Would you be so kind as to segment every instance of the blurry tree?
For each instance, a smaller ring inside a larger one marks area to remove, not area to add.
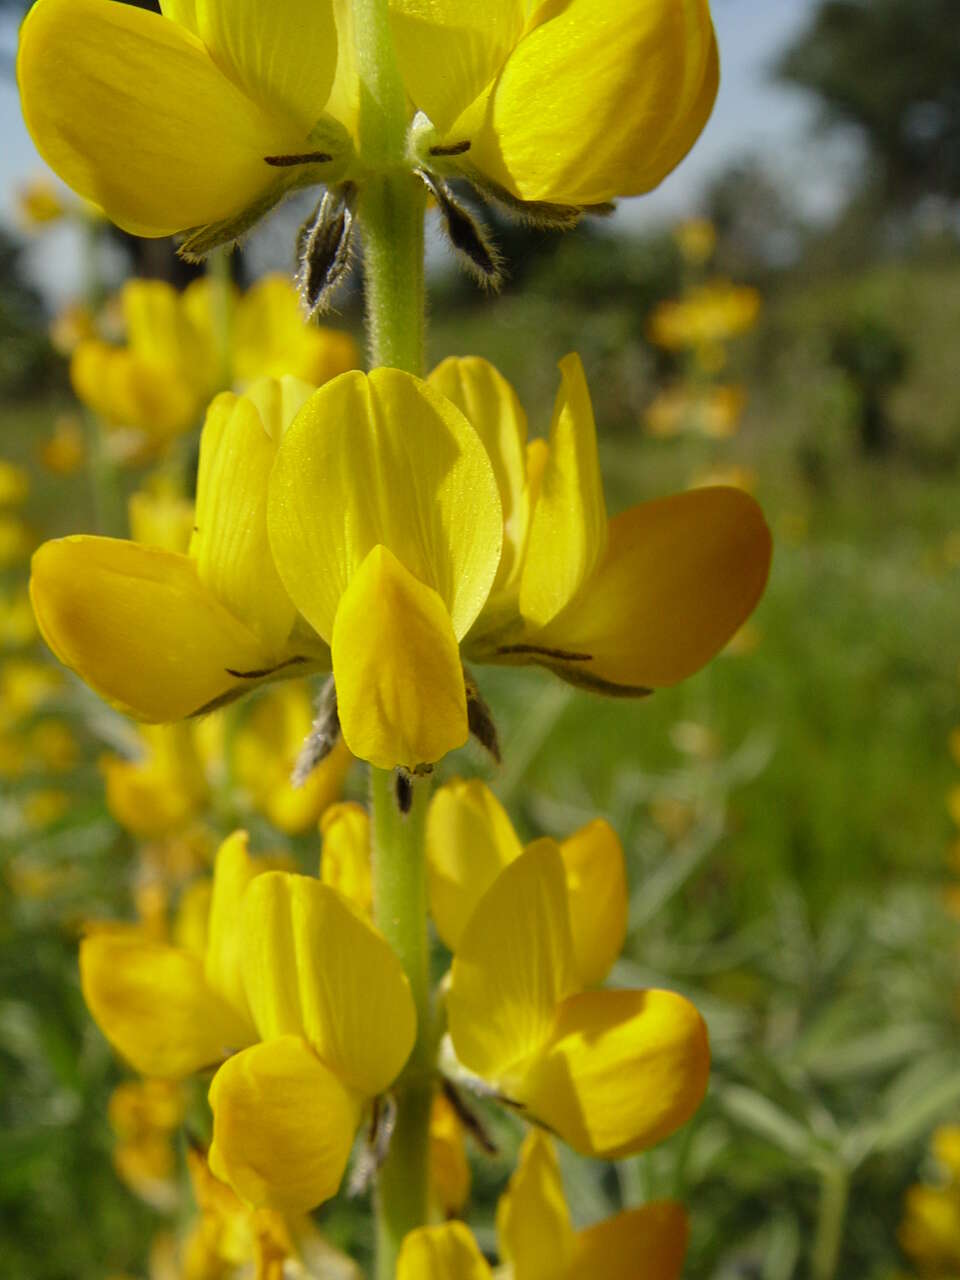
[[[894,439],[888,403],[890,393],[904,378],[908,364],[907,348],[898,334],[882,317],[874,314],[860,314],[847,319],[834,332],[831,344],[832,362],[845,373],[857,394],[859,439],[863,453],[875,455],[889,451]]]
[[[780,79],[814,92],[821,100],[827,123],[856,126],[867,144],[883,199],[895,206],[906,207],[925,195],[960,197],[960,33],[956,0],[820,0],[809,25],[783,56],[776,70]]]
[[[718,245],[713,265],[717,271],[734,279],[763,283],[770,274],[793,264],[801,256],[806,230],[796,208],[759,158],[745,158],[722,170],[707,188],[702,204],[704,213],[716,229]]]
[[[21,270],[22,246],[7,233],[0,228],[0,398],[23,395],[30,389],[48,388],[46,376],[57,364],[46,335],[42,308],[38,294],[26,283]]]

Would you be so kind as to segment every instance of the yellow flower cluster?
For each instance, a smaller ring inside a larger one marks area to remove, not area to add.
[[[901,1246],[924,1276],[932,1280],[952,1280],[960,1271],[960,1125],[943,1126],[935,1132],[932,1142],[932,1154],[942,1176],[936,1184],[917,1184],[907,1191],[899,1236]]]

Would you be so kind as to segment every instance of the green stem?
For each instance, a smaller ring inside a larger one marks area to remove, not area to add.
[[[425,829],[430,787],[429,779],[414,779],[412,808],[402,815],[397,804],[393,772],[372,768],[374,913],[377,925],[399,958],[408,977],[417,1015],[418,1037],[409,1062],[396,1087],[397,1118],[387,1158],[377,1175],[377,1280],[394,1280],[397,1257],[404,1235],[427,1222],[429,1181],[429,1121],[431,1108],[434,1043],[427,910]]]
[[[372,178],[365,183],[359,199],[357,214],[363,240],[367,330],[372,366],[386,365],[423,376],[425,356],[424,220],[426,192],[420,180],[408,173],[397,172],[386,176]]]
[[[833,1280],[837,1273],[843,1239],[849,1193],[849,1175],[847,1169],[838,1163],[825,1170],[822,1176],[818,1218],[811,1263],[811,1280]]]

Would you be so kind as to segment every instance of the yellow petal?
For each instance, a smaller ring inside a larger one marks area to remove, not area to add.
[[[469,1197],[471,1173],[466,1153],[463,1127],[454,1108],[443,1093],[437,1093],[434,1098],[430,1119],[429,1136],[430,1147],[429,1160],[429,1178],[431,1202],[438,1208],[445,1219],[461,1213]]]
[[[301,123],[274,112],[268,113],[220,71],[197,37],[166,18],[108,0],[38,0],[22,25],[17,69],[26,124],[43,157],[71,188],[102,207],[109,217],[134,235],[161,236],[229,217],[250,206],[276,181],[277,170],[263,162],[266,156],[303,151],[305,136]]]
[[[195,0],[195,29],[222,70],[267,111],[283,110],[284,114],[297,121],[307,135],[324,109],[332,85],[337,61],[337,37],[331,0],[286,0],[282,7],[263,5],[262,0]]]
[[[112,816],[128,831],[142,839],[154,839],[181,831],[203,808],[210,797],[193,736],[193,727],[186,724],[145,726],[141,733],[147,753],[144,758],[133,760],[108,755],[98,761],[105,784],[107,805]]]
[[[608,549],[596,572],[566,612],[531,639],[534,644],[583,657],[574,661],[543,659],[567,679],[586,684],[608,684],[633,689],[669,686],[693,674],[725,645],[756,606],[766,584],[771,556],[771,538],[760,508],[750,496],[730,487],[701,489],[641,504],[610,521]]]
[[[424,112],[439,131],[445,131],[497,74],[523,28],[523,5],[517,0],[488,0],[481,6],[459,0],[391,0],[390,11],[398,62],[409,95],[416,108]]]
[[[526,540],[530,513],[525,457],[527,433],[527,418],[514,390],[492,364],[478,357],[450,357],[434,369],[428,379],[429,383],[460,409],[480,437],[492,465],[500,496],[504,527],[501,560],[492,595],[508,587],[519,568],[520,557]]]
[[[614,1160],[638,1152],[662,1140],[688,1120],[698,1108],[706,1090],[709,1072],[709,1050],[705,1026],[697,1010],[686,1000],[670,991],[591,991],[573,995],[562,1004],[550,1042],[512,1096],[581,1154]]]
[[[249,854],[247,832],[238,830],[222,842],[216,856],[204,962],[204,973],[208,985],[249,1020],[251,1016],[244,988],[242,968],[243,938],[241,928],[241,904],[245,889],[258,872],[258,868]]]
[[[295,604],[324,639],[330,642],[339,599],[371,550],[379,544],[389,549],[412,575],[440,594],[459,640],[479,613],[496,575],[502,536],[501,511],[494,474],[480,439],[457,408],[426,383],[397,370],[381,368],[368,375],[347,372],[319,389],[303,408],[283,438],[272,477],[269,507],[270,538],[280,574]]]
[[[639,1280],[678,1280],[683,1270],[688,1233],[687,1215],[682,1205],[668,1201],[660,1201],[621,1213],[577,1234],[573,1261],[563,1280]]]
[[[524,1280],[556,1280],[567,1275],[567,1268],[574,1254],[574,1230],[564,1194],[560,1170],[553,1144],[545,1134],[534,1130],[526,1138],[521,1149],[517,1168],[497,1206],[496,1221],[499,1250],[502,1260],[512,1265],[514,1275]],[[606,1278],[606,1272],[601,1270],[594,1274]]]
[[[427,823],[427,846],[430,910],[440,937],[451,951],[457,951],[463,930],[479,901],[501,871],[522,853],[522,846],[502,805],[482,781],[453,779],[436,792],[430,804]]]
[[[651,189],[679,162],[705,123],[716,91],[716,53],[707,0],[548,0],[538,8],[531,28],[518,44],[486,101],[479,99],[449,133],[472,137],[471,163],[521,199],[588,205]]]
[[[322,1061],[360,1095],[370,1097],[382,1092],[395,1079],[407,1059],[415,1038],[415,1012],[407,980],[396,956],[378,932],[362,920],[335,891],[311,878],[271,871],[255,878],[246,891],[243,910],[244,974],[247,994],[257,1027],[265,1040],[288,1034],[304,1036]]]
[[[531,845],[502,872],[478,904],[461,936],[459,949],[453,961],[447,1004],[449,1030],[456,1053],[466,1068],[494,1083],[510,1084],[508,1077],[525,1068],[529,1058],[542,1050],[550,1036],[558,1004],[578,986],[570,926],[564,870],[559,849],[553,841],[541,840]]]
[[[574,945],[580,977],[585,986],[601,983],[620,954],[626,934],[628,909],[628,899],[623,850],[619,839],[609,823],[602,819],[595,819],[561,843],[561,853],[565,864]]]
[[[333,805],[326,810],[321,821],[322,847],[320,873],[322,882],[334,889],[354,905],[361,915],[370,918],[373,905],[370,820],[366,810],[360,805],[350,801]]]
[[[254,1039],[253,1026],[206,984],[200,959],[187,952],[120,934],[102,933],[83,940],[80,951],[80,968],[84,998],[96,1022],[112,1045],[143,1074],[179,1078],[213,1065]]]
[[[268,541],[266,517],[268,479],[277,448],[267,431],[255,404],[248,398],[223,392],[210,406],[201,438],[194,533],[189,554],[196,561],[198,577],[223,604],[261,638],[268,649],[280,651],[292,630],[296,609],[285,592],[272,558]]]
[[[467,741],[468,729],[465,685],[457,642],[446,607],[437,592],[416,579],[385,546],[374,547],[352,579],[338,606],[331,645],[340,723],[344,739],[355,756],[383,769],[434,762]]]
[[[235,312],[233,340],[233,361],[235,377],[242,383],[260,377],[278,377],[291,374],[316,386],[360,365],[360,356],[356,343],[350,334],[304,322],[296,290],[287,275],[273,274],[259,279],[242,297]]]
[[[604,552],[607,536],[607,518],[597,452],[596,430],[591,403],[581,360],[573,353],[560,362],[562,378],[551,426],[549,452],[540,480],[540,493],[533,512],[520,586],[519,606],[521,614],[536,626],[546,624],[562,610],[593,571]]]
[[[215,337],[208,304],[198,324],[185,303],[191,292],[181,294],[165,281],[133,279],[126,282],[121,293],[121,300],[127,345],[134,354],[149,362],[178,372],[180,378],[202,386],[213,394],[217,374]],[[204,295],[209,294],[209,283],[205,280],[191,285],[193,291],[202,283]]]
[[[211,1171],[251,1204],[292,1214],[305,1212],[337,1194],[360,1119],[362,1101],[296,1036],[286,1036],[268,1043],[259,1044],[228,1060],[215,1075],[209,1091],[215,1124],[209,1158]]]
[[[188,557],[115,539],[79,536],[44,543],[32,560],[31,596],[43,637],[60,660],[78,673],[96,692],[129,713],[146,720],[169,721],[187,717],[251,684],[241,673],[263,672],[278,660],[247,627],[231,615],[198,579],[194,562]]]
[[[492,1280],[492,1271],[482,1255],[470,1230],[462,1223],[452,1222],[440,1226],[419,1228],[405,1236],[397,1262],[396,1280]]]

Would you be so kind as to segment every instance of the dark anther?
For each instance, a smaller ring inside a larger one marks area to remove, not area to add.
[[[464,140],[456,143],[445,145],[436,145],[430,148],[429,154],[436,157],[450,157],[464,154],[470,150],[472,144],[470,140]]]
[[[319,152],[308,152],[283,155],[265,156],[264,161],[269,165],[275,167],[293,167],[306,164],[317,163],[329,163],[333,158],[329,153]]]
[[[447,184],[425,170],[417,170],[418,174],[436,201],[442,215],[446,232],[453,248],[466,268],[483,287],[493,290],[499,289],[503,279],[502,258],[482,224],[467,208],[458,201]]]
[[[556,661],[570,662],[579,661],[591,661],[592,654],[555,649],[529,644],[515,644],[499,647],[496,652],[501,655],[527,655],[546,658]]]
[[[464,674],[467,697],[468,730],[499,765],[501,756],[497,731],[490,708],[480,693],[473,676],[465,670]]]
[[[247,671],[226,668],[226,673],[234,678],[254,680],[268,677],[290,666],[306,663],[307,659],[302,656],[294,656],[272,667]]]
[[[455,1112],[460,1123],[478,1145],[487,1154],[493,1156],[498,1155],[498,1147],[486,1130],[479,1118],[467,1105],[454,1085],[448,1080],[444,1078],[442,1087],[443,1093]]]
[[[319,693],[315,705],[315,715],[308,735],[299,754],[291,778],[292,787],[297,788],[303,786],[310,774],[333,750],[341,736],[336,690],[333,677],[329,677]]]
[[[336,191],[327,191],[308,220],[301,227],[297,240],[298,267],[295,279],[303,307],[309,317],[328,309],[334,293],[348,273],[352,258],[352,240],[354,188],[349,184]]]
[[[397,768],[395,772],[395,794],[397,806],[401,815],[406,815],[411,811],[413,800],[413,778],[407,770],[402,768]]]

